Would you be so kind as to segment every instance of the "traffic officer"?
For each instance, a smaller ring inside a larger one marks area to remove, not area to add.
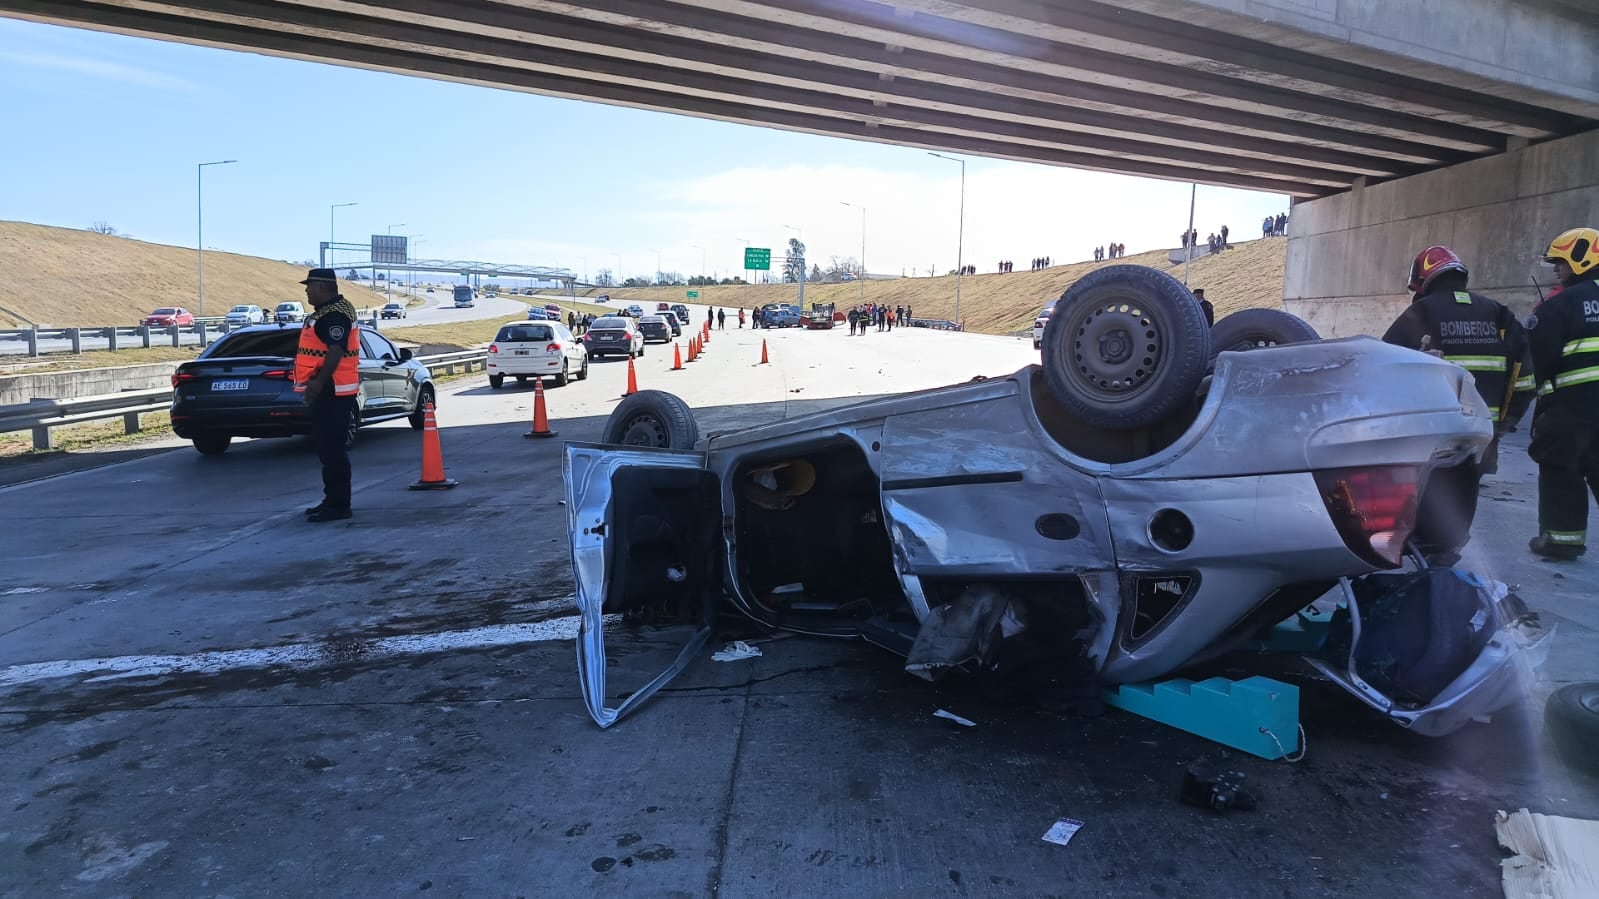
[[[1474,460],[1431,472],[1417,511],[1416,545],[1435,564],[1452,564],[1458,560],[1458,549],[1466,544],[1476,509],[1481,474],[1497,471],[1497,440],[1507,423],[1513,421],[1532,400],[1533,379],[1521,373],[1529,363],[1524,329],[1508,308],[1493,299],[1467,290],[1469,271],[1456,254],[1447,247],[1435,246],[1423,250],[1413,261],[1408,284],[1414,300],[1384,334],[1384,342],[1430,352],[1471,372],[1478,392],[1496,423],[1495,437],[1479,462]],[[1513,398],[1511,379],[1517,381]]]
[[[1562,290],[1548,297],[1527,321],[1534,370],[1539,389],[1539,399],[1528,453],[1539,466],[1539,533],[1528,545],[1535,554],[1554,559],[1574,559],[1584,553],[1588,510],[1584,483],[1599,502],[1599,282],[1599,230],[1584,227],[1566,231],[1552,240],[1543,257],[1553,265]]]
[[[312,433],[322,467],[324,498],[320,504],[305,510],[308,520],[316,523],[351,518],[351,469],[346,441],[357,412],[359,387],[359,331],[356,325],[357,313],[353,305],[339,294],[334,269],[316,268],[304,280],[306,298],[314,309],[301,328],[294,372],[294,387],[311,409]]]

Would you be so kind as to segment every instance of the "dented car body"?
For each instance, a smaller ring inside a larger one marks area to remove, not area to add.
[[[1156,679],[1235,650],[1310,603],[1344,598],[1350,579],[1401,568],[1419,494],[1431,470],[1480,456],[1492,436],[1492,423],[1465,370],[1434,358],[1363,337],[1222,353],[1190,410],[1150,428],[1112,432],[1086,426],[1052,398],[1039,366],[956,386],[884,398],[699,440],[692,450],[569,443],[563,458],[577,595],[583,622],[577,649],[586,707],[602,727],[634,709],[698,656],[724,603],[768,629],[866,640],[906,656],[908,672],[932,679],[947,670],[991,671],[1010,663],[1064,693]],[[1443,734],[1520,696],[1524,652],[1537,640],[1517,631],[1519,616],[1499,608],[1503,595],[1486,589],[1475,622],[1485,638],[1446,662],[1454,672],[1436,696],[1402,700],[1384,695],[1361,675],[1351,656],[1312,659],[1325,675],[1401,725],[1428,734]],[[614,708],[607,705],[602,615],[644,611],[682,616],[699,623],[676,663]]]

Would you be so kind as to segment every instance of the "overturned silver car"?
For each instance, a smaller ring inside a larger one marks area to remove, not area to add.
[[[1465,370],[1435,358],[1367,338],[1318,341],[1303,322],[1281,313],[1208,329],[1188,290],[1162,272],[1115,265],[1074,283],[1057,304],[1044,339],[1044,363],[1001,377],[876,400],[702,440],[689,407],[672,395],[645,390],[612,413],[603,444],[567,444],[564,465],[577,595],[583,621],[577,652],[587,708],[606,727],[648,698],[701,652],[724,602],[763,627],[868,641],[906,656],[906,670],[923,677],[995,667],[1011,657],[1065,692],[1160,678],[1236,649],[1312,602],[1342,600],[1341,638],[1310,663],[1370,706],[1422,734],[1443,734],[1515,700],[1523,692],[1524,650],[1542,637],[1521,627],[1524,609],[1488,584],[1472,593],[1471,608],[1439,611],[1418,643],[1427,668],[1423,693],[1382,689],[1393,681],[1367,671],[1361,650],[1393,616],[1373,615],[1351,581],[1407,565],[1406,545],[1430,471],[1480,455],[1493,435],[1490,419]],[[607,706],[602,614],[682,615],[700,625],[674,665],[613,708]]]

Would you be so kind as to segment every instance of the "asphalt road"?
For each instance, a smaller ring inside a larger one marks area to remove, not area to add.
[[[903,673],[896,658],[866,645],[801,638],[767,640],[757,660],[698,663],[643,710],[606,732],[590,722],[577,693],[559,441],[526,441],[531,390],[493,390],[476,374],[447,385],[438,405],[446,467],[460,488],[414,493],[420,439],[401,422],[364,430],[354,457],[356,519],[327,527],[303,523],[298,509],[319,499],[316,461],[301,441],[246,441],[214,459],[172,442],[100,453],[89,469],[0,488],[12,528],[0,556],[0,784],[8,811],[0,828],[0,896],[111,895],[774,896],[1500,896],[1493,812],[1514,808],[1599,818],[1599,786],[1549,756],[1536,702],[1440,741],[1417,738],[1373,717],[1351,699],[1297,675],[1310,751],[1299,764],[1232,757],[1262,800],[1258,810],[1220,815],[1177,803],[1183,767],[1216,746],[1116,711],[1094,719],[984,695],[962,682],[928,685]],[[732,429],[826,407],[853,397],[931,387],[1009,371],[1035,357],[1025,340],[919,331],[852,337],[836,332],[718,332],[701,361],[672,373],[670,347],[652,346],[637,367],[641,387],[673,390],[691,401],[705,430]],[[1533,473],[1514,434],[1500,474],[1488,479],[1468,564],[1516,585],[1558,630],[1538,694],[1571,679],[1599,679],[1594,559],[1561,565],[1530,561],[1523,544],[1534,529]],[[626,362],[603,361],[587,381],[547,392],[552,423],[565,439],[594,440],[625,384]],[[676,631],[619,629],[607,636],[613,685],[639,684],[675,653]],[[1069,846],[1046,844],[1040,836],[1061,817],[1084,822]],[[942,707],[977,722],[969,729],[932,717]],[[760,339],[769,339],[773,365],[758,366]]]

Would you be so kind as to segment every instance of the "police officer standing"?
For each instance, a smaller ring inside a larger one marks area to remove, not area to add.
[[[1385,342],[1433,353],[1471,372],[1478,392],[1496,423],[1494,440],[1479,463],[1473,460],[1431,472],[1418,509],[1415,536],[1418,547],[1435,564],[1452,564],[1458,560],[1458,549],[1467,543],[1476,509],[1481,474],[1497,471],[1497,438],[1508,423],[1514,421],[1531,401],[1533,381],[1522,373],[1528,362],[1526,338],[1522,326],[1505,306],[1490,298],[1467,290],[1468,270],[1456,254],[1447,247],[1435,246],[1423,250],[1413,261],[1408,285],[1414,300],[1382,337]],[[1516,396],[1505,409],[1512,373],[1516,375]]]
[[[301,328],[294,372],[294,390],[301,393],[311,410],[312,434],[322,467],[324,498],[320,504],[305,510],[309,522],[325,522],[351,518],[351,469],[346,441],[357,412],[359,385],[359,332],[356,326],[357,311],[339,292],[334,269],[312,269],[304,282],[306,298],[314,309]]]
[[[1588,511],[1585,484],[1599,502],[1599,282],[1599,229],[1579,228],[1564,232],[1552,240],[1543,257],[1553,265],[1562,290],[1548,297],[1528,320],[1527,326],[1539,395],[1528,454],[1539,466],[1539,534],[1528,543],[1532,552],[1550,559],[1574,559],[1584,553]]]

